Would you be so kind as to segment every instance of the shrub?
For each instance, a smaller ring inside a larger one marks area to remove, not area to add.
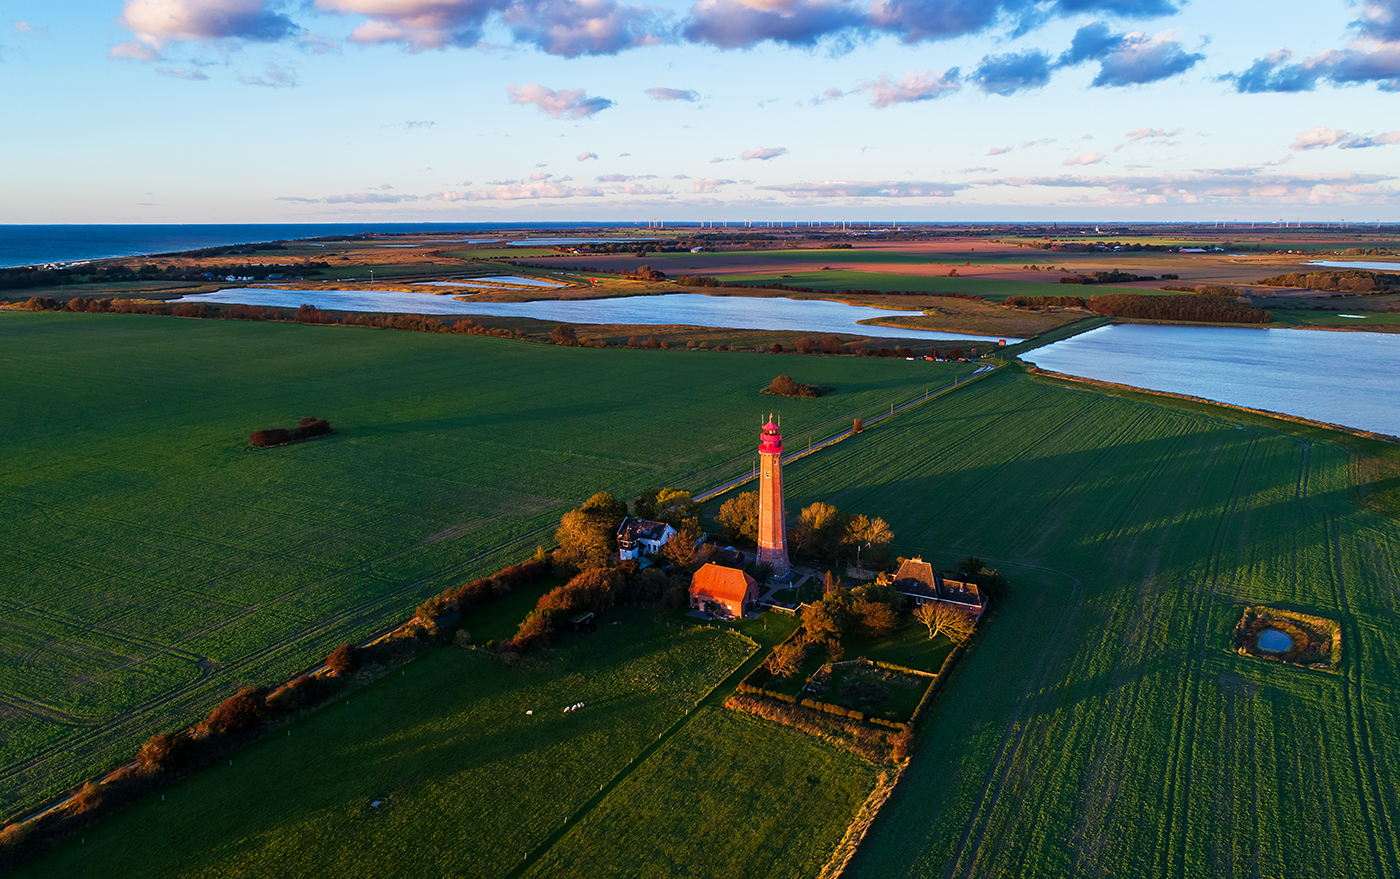
[[[180,768],[191,752],[193,743],[186,735],[166,734],[154,734],[143,746],[136,759],[137,765],[151,772],[165,772]]]
[[[331,425],[325,420],[314,417],[307,417],[300,420],[297,427],[292,429],[275,428],[258,430],[249,435],[249,442],[252,446],[263,448],[281,445],[299,440],[328,435],[332,433]]]
[[[360,663],[359,651],[355,646],[348,643],[343,643],[333,650],[328,656],[325,663],[327,670],[334,676],[339,676],[351,673],[359,667]]]
[[[328,697],[335,689],[331,682],[323,677],[309,674],[297,677],[273,691],[267,698],[266,702],[269,709],[276,713],[286,714],[313,706]]]
[[[259,726],[267,716],[266,700],[269,690],[265,687],[244,687],[236,694],[225,700],[210,713],[202,725],[206,732],[213,734],[246,732]]]

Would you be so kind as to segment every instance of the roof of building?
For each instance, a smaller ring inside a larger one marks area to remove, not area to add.
[[[666,529],[670,526],[665,523],[626,517],[618,528],[617,537],[620,541],[654,540],[661,540]]]
[[[904,594],[921,595],[935,598],[939,597],[937,588],[938,576],[930,564],[917,557],[904,560],[895,576],[893,584],[896,590]]]
[[[736,602],[743,602],[751,590],[757,586],[756,581],[744,571],[708,562],[696,572],[692,580],[691,593],[701,592],[720,600]]]

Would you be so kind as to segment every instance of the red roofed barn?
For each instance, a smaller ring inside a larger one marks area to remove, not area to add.
[[[739,618],[743,617],[745,605],[758,599],[758,587],[756,581],[743,571],[708,562],[694,574],[690,588],[690,603],[693,609],[711,611],[718,615]]]

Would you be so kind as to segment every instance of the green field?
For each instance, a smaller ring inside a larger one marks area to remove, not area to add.
[[[707,707],[526,873],[527,877],[735,877],[810,879],[816,876],[874,784],[876,769],[868,763],[796,731],[718,707]]]
[[[1396,876],[1400,764],[1400,625],[1400,524],[1357,504],[1356,468],[1347,449],[1313,431],[1208,407],[1115,396],[1009,372],[990,377],[787,470],[790,508],[819,499],[889,519],[900,555],[922,553],[938,565],[975,553],[1011,578],[1011,597],[996,606],[932,713],[905,784],[883,813],[857,862],[856,876]],[[1228,635],[1246,604],[1270,604],[1341,620],[1344,658],[1342,675],[1283,666],[1233,654]]]
[[[603,786],[625,771],[636,754],[684,716],[712,688],[742,663],[752,647],[735,635],[706,627],[682,630],[657,622],[653,611],[616,609],[596,634],[568,637],[558,650],[510,668],[486,653],[447,646],[339,703],[235,755],[231,765],[214,767],[134,806],[21,870],[20,875],[109,877],[246,876],[503,876],[522,863],[526,854],[573,817]],[[827,793],[839,815],[811,817],[837,836],[868,790],[871,773],[806,741],[781,742],[789,760],[832,764],[805,770],[836,778]],[[803,837],[787,840],[794,853],[821,858],[836,840]],[[633,799],[629,815],[676,821],[667,801],[645,806]],[[707,741],[703,732],[682,734],[681,744]],[[567,714],[562,709],[578,701],[587,707]],[[754,746],[754,761],[768,751]]]
[[[901,274],[847,270],[818,271],[764,274],[726,275],[722,280],[729,282],[751,284],[775,283],[824,291],[844,290],[913,291],[934,294],[959,293],[983,297],[991,301],[999,301],[1011,296],[1082,295],[1082,287],[1027,281],[1023,282],[1002,280]]]
[[[750,469],[759,420],[777,410],[794,444],[838,431],[948,379],[956,365],[870,359],[563,348],[488,338],[277,324],[111,315],[0,313],[0,438],[6,451],[0,471],[0,718],[0,814],[13,815],[128,756],[153,732],[183,728],[241,683],[272,684],[312,665],[340,642],[363,637],[404,618],[426,595],[518,560],[549,540],[559,516],[598,490],[629,498],[655,486],[707,487]],[[249,449],[245,437],[256,428],[292,425],[306,414],[327,418],[337,435],[269,451]],[[782,401],[758,393],[779,372],[838,390],[820,400]]]

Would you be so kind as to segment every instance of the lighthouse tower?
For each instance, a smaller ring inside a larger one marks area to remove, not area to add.
[[[769,422],[763,426],[761,435],[758,534],[758,562],[770,564],[777,575],[785,574],[791,569],[786,548],[785,517],[781,461],[782,457],[782,439],[779,429],[770,416]]]

